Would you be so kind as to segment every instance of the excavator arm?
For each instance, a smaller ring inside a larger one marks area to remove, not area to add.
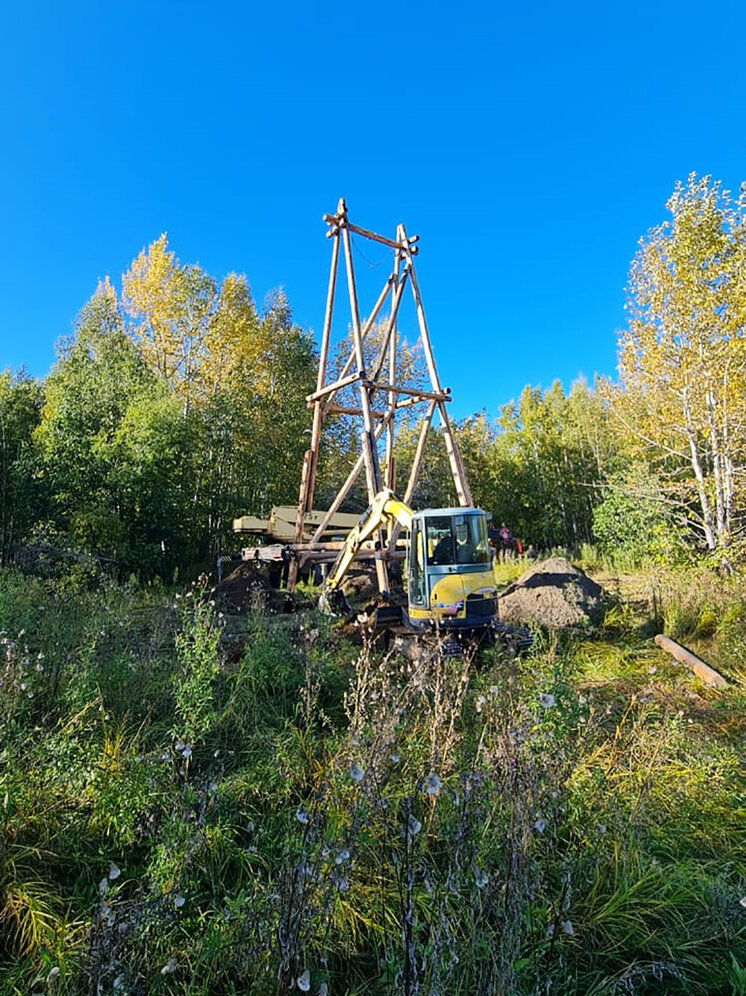
[[[332,596],[340,594],[340,586],[363,543],[370,539],[385,523],[397,522],[405,529],[410,530],[413,516],[412,509],[397,498],[391,490],[385,489],[376,495],[368,509],[348,535],[346,541],[325,582],[321,602],[322,608],[329,610]]]

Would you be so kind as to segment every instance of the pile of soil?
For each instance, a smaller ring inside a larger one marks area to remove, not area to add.
[[[535,565],[499,596],[498,605],[500,622],[537,624],[552,629],[562,629],[590,624],[599,621],[604,608],[604,590],[582,571],[563,558],[552,557]]]
[[[243,562],[236,567],[234,571],[220,582],[211,592],[211,597],[215,602],[216,609],[227,614],[245,613],[255,611],[267,611],[273,608],[278,593],[273,590],[269,580],[256,565],[249,562]]]

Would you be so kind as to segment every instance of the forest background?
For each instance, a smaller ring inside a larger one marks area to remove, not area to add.
[[[305,398],[315,383],[316,349],[312,336],[294,322],[290,302],[278,291],[259,308],[244,275],[230,274],[219,281],[198,266],[178,261],[164,234],[135,257],[117,289],[107,278],[80,312],[72,336],[59,342],[57,362],[45,379],[7,370],[0,377],[0,557],[5,564],[25,545],[110,557],[124,576],[188,578],[213,565],[218,554],[234,551],[231,522],[236,515],[266,513],[273,504],[295,504],[309,421]],[[628,279],[628,325],[619,334],[619,379],[575,382],[567,393],[558,381],[546,390],[529,386],[493,417],[480,410],[456,427],[476,503],[539,549],[592,543],[619,564],[651,559],[675,563],[702,555],[732,566],[743,554],[746,364],[743,331],[746,306],[746,199],[732,196],[719,182],[693,174],[677,185],[667,205],[670,218],[643,236]],[[344,415],[328,422],[315,505],[326,508],[357,453]],[[454,504],[444,448],[432,444],[413,504],[418,507]],[[418,424],[413,420],[398,433],[397,466],[404,476],[414,453]],[[346,509],[363,511],[367,499],[353,490]],[[403,359],[416,365],[418,346],[414,342]]]

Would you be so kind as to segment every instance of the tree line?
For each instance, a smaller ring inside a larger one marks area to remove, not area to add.
[[[232,519],[243,512],[264,513],[274,504],[295,504],[309,420],[305,397],[314,387],[316,354],[313,336],[294,322],[288,300],[278,291],[258,308],[245,276],[230,274],[220,282],[195,264],[181,264],[163,235],[135,257],[118,290],[104,280],[78,316],[72,336],[59,342],[57,362],[42,380],[7,371],[0,376],[0,557],[6,562],[23,545],[39,544],[109,557],[125,572],[169,578],[210,564],[216,553],[233,551]],[[530,386],[492,417],[481,411],[455,427],[476,502],[525,541],[544,548],[595,542],[608,554],[672,559],[697,549],[736,559],[743,541],[746,402],[746,203],[709,178],[692,175],[676,187],[666,206],[671,218],[642,237],[627,286],[629,321],[619,336],[619,375],[616,380],[578,381],[566,392],[558,382],[545,390]],[[343,415],[328,422],[317,491],[318,504],[325,508],[350,467],[353,446]],[[455,503],[444,448],[432,439],[414,501],[418,508]],[[414,454],[419,426],[410,421],[399,432],[396,463],[403,481]],[[366,497],[353,489],[347,508],[362,511]],[[415,347],[401,361],[415,364]]]

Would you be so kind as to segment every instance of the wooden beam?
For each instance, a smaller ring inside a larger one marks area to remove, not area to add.
[[[347,229],[349,231],[394,249],[405,250],[413,255],[418,254],[418,248],[415,243],[419,240],[419,236],[413,236],[404,243],[397,242],[352,224],[346,219],[346,210],[343,216],[337,215],[323,214],[323,220],[333,228]]]
[[[296,525],[295,536],[296,542],[302,540],[303,536],[303,523],[306,505],[308,478],[311,464],[313,459],[313,453],[311,449],[307,449],[305,453],[302,467],[298,506],[296,516]],[[288,571],[288,591],[293,592],[297,580],[298,564],[291,561]]]
[[[333,240],[332,256],[328,286],[327,296],[317,379],[317,390],[322,389],[325,381],[328,358],[339,253],[339,236]],[[307,481],[304,511],[308,512],[312,509],[315,488],[323,414],[321,405],[317,404],[314,410],[313,417],[310,449],[313,451],[313,455]],[[302,539],[303,522],[299,516],[296,540]]]
[[[340,551],[314,551],[306,552],[300,549],[295,554],[301,567],[308,563],[332,565],[337,559]],[[358,551],[354,561],[380,559],[385,558],[386,562],[402,562],[405,558],[405,552],[399,550],[391,554],[385,553],[372,549]]]
[[[397,325],[398,307],[403,288],[398,285],[405,284],[407,277],[406,269],[400,281],[399,274],[401,262],[401,253],[397,251],[394,264],[395,284],[395,290],[392,296],[392,307],[386,331],[387,342],[382,345],[381,352],[374,374],[375,380],[379,375],[379,370],[384,361],[387,344],[389,349],[389,380],[393,383],[396,379],[396,350],[398,335]],[[395,492],[394,431],[394,418],[387,421],[386,436],[385,486]],[[389,408],[395,410],[396,395],[389,393]]]
[[[395,406],[397,410],[411,407],[422,402],[431,399],[416,397],[407,397],[397,402]]]
[[[360,380],[360,372],[343,377],[334,382],[319,389],[306,397],[307,404],[310,406],[327,395]]]
[[[311,542],[317,542],[327,527],[332,517],[338,510],[358,476],[364,464],[364,458],[361,452],[349,473],[347,478],[337,493],[330,507],[325,514],[321,522],[313,535]]]
[[[421,427],[416,450],[406,489],[404,495],[403,500],[407,505],[411,502],[418,479],[427,440],[436,406],[437,402],[431,401],[426,415]]]
[[[352,323],[353,340],[357,367],[357,377],[360,381],[360,395],[364,426],[363,445],[368,481],[369,497],[371,501],[381,489],[380,469],[378,465],[377,451],[374,442],[369,393],[363,385],[366,375],[357,294],[349,233],[347,229],[343,227],[342,235],[345,257]]]
[[[403,387],[393,384],[371,380],[364,378],[362,382],[366,387],[384,392],[400,394],[415,397],[419,400],[434,400],[438,402],[448,402],[452,400],[449,389],[445,392],[431,392],[413,388],[409,388]]]
[[[371,409],[369,388],[364,384],[365,374],[365,365],[356,286],[350,239],[349,228],[345,226],[342,230],[342,239],[345,255],[352,322],[352,327],[358,372],[361,376],[360,385],[360,396],[364,427],[362,434],[363,456],[366,472],[369,502],[372,503],[375,497],[382,489],[382,481]],[[379,593],[383,594],[389,591],[388,571],[384,561],[377,558],[375,562]],[[377,530],[376,536],[382,546],[381,530]]]
[[[370,379],[377,380],[380,374],[386,359],[386,352],[393,337],[396,338],[396,325],[399,308],[408,277],[408,267],[405,267],[404,272],[399,280],[392,297],[392,307],[385,331],[378,358],[375,363]]]
[[[473,500],[464,466],[458,446],[453,434],[447,410],[444,404],[440,401],[438,408],[447,453],[451,467],[453,479],[460,505],[465,508],[473,505]]]
[[[722,675],[680,644],[668,637],[658,633],[655,638],[656,645],[668,653],[692,671],[710,686],[722,688],[728,687],[728,682]]]
[[[352,416],[362,416],[363,412],[361,408],[356,408],[334,405],[330,405],[324,410],[328,414],[338,414]],[[372,410],[371,414],[374,419],[382,419],[387,418],[387,412]]]

